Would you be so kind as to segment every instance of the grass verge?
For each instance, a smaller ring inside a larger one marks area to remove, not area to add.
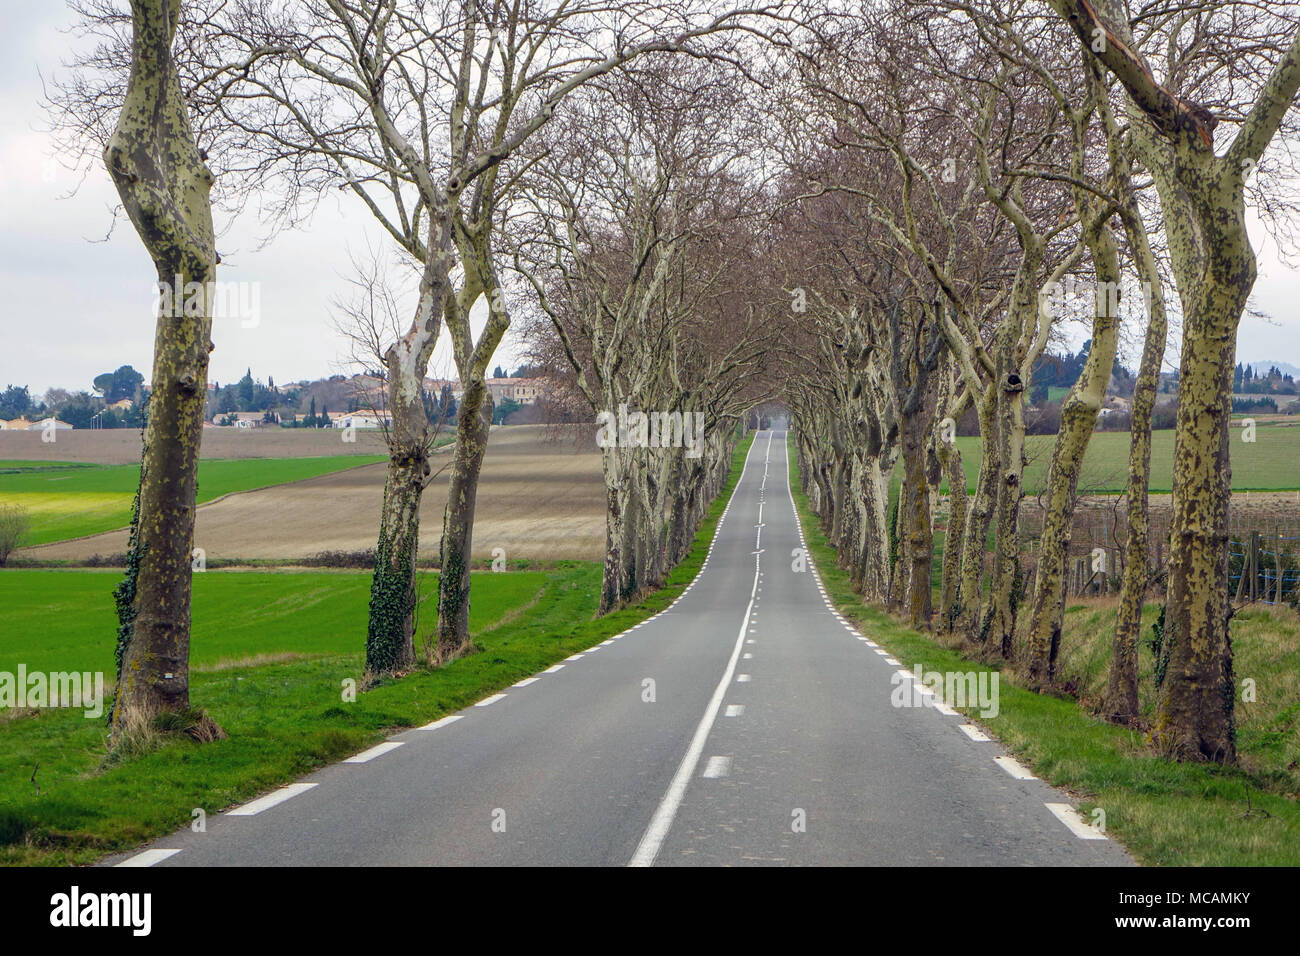
[[[1241,767],[1172,763],[1150,752],[1138,731],[1117,727],[1092,716],[1076,699],[1040,695],[1012,685],[1005,673],[1000,676],[1000,708],[997,718],[981,719],[974,708],[965,708],[966,715],[984,726],[1042,779],[1075,795],[1086,815],[1101,807],[1109,835],[1119,839],[1140,862],[1149,865],[1242,866],[1300,864],[1300,813],[1295,784],[1295,764],[1283,767],[1295,745],[1277,741],[1278,732],[1293,734],[1300,706],[1273,708],[1256,729],[1243,720]],[[965,672],[993,670],[929,636],[906,627],[878,609],[868,606],[849,588],[848,580],[800,488],[794,456],[789,462],[792,488],[808,547],[818,567],[828,595],[840,611],[910,668],[921,664],[928,670]],[[1296,683],[1282,661],[1294,661],[1294,643],[1288,657],[1270,664],[1266,646],[1251,655],[1258,682],[1283,694]],[[1067,645],[1075,639],[1069,628],[1079,623],[1076,610],[1067,619]],[[1097,660],[1097,648],[1084,643],[1082,653]],[[1066,666],[1078,666],[1079,658],[1067,657]]]

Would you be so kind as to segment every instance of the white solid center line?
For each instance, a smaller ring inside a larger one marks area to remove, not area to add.
[[[174,849],[150,849],[137,854],[115,865],[117,867],[150,867],[180,852],[179,848]]]
[[[388,741],[379,744],[367,750],[346,759],[341,762],[353,764],[366,763],[403,745],[401,741]]]
[[[745,611],[731,655],[685,754],[630,861],[629,866],[647,867],[653,864],[671,827],[699,761],[710,731],[721,709],[723,699],[734,674],[742,649],[747,627],[753,608],[760,568],[761,555],[756,555],[754,575],[749,604]],[[754,448],[752,443],[745,462]]]
[[[226,812],[227,816],[244,816],[255,815],[273,807],[317,786],[317,783],[293,783],[274,792]]]

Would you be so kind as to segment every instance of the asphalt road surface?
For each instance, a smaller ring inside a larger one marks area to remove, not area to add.
[[[815,567],[795,568],[802,539],[790,493],[784,432],[758,434],[701,574],[673,606],[630,631],[430,726],[401,733],[373,749],[206,821],[206,832],[181,831],[109,863],[164,866],[273,865],[1130,865],[1128,854],[1074,811],[1068,796],[1033,778],[964,718],[946,707],[927,706],[906,669],[828,607]]]

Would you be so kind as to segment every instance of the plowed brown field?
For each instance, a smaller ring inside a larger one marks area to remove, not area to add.
[[[513,426],[492,431],[478,493],[473,545],[474,557],[490,558],[494,548],[504,548],[507,561],[523,558],[538,560],[578,559],[601,560],[604,548],[604,496],[599,454],[593,439],[579,451],[572,442],[551,442],[543,426]],[[384,464],[373,464],[303,481],[228,496],[198,508],[195,543],[211,559],[292,559],[309,557],[323,551],[359,551],[374,547],[383,495]],[[74,559],[125,552],[128,537],[124,530],[24,550],[26,556],[44,559]],[[421,557],[437,558],[448,479],[444,471],[425,492],[421,509]],[[287,448],[259,442],[260,455],[284,456]],[[435,468],[450,463],[449,448],[434,455]],[[322,454],[315,448],[298,454]]]

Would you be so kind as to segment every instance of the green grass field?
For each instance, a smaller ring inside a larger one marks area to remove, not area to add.
[[[1242,441],[1240,435],[1234,434],[1230,446],[1233,489],[1259,491],[1300,490],[1300,425],[1275,425],[1259,423],[1253,443]],[[1123,493],[1127,479],[1130,436],[1128,432],[1095,432],[1090,440],[1079,484],[1080,491],[1086,493]],[[1172,490],[1174,430],[1153,431],[1150,492],[1167,493]],[[1026,493],[1035,494],[1045,486],[1048,465],[1056,436],[1027,436],[1026,443],[1027,465],[1025,479]],[[965,436],[955,439],[961,452],[970,492],[975,490],[981,455],[978,437]]]
[[[118,529],[129,524],[131,506],[139,479],[139,465],[113,466],[0,461],[0,504],[15,504],[29,511],[32,526],[22,542],[26,547]],[[377,456],[336,456],[312,458],[200,460],[197,499],[200,504],[231,493],[247,491],[314,477],[383,460]]]
[[[263,654],[333,655],[357,652],[365,633],[370,581],[370,572],[209,572],[194,575],[191,663],[199,669]],[[5,662],[21,661],[33,670],[101,670],[111,675],[114,666],[112,637],[117,627],[111,592],[123,576],[121,570],[81,571],[14,569],[0,574],[0,670],[13,670]],[[481,615],[498,613],[528,602],[547,581],[543,571],[476,576],[471,625],[480,627],[488,620]],[[431,619],[436,614],[436,575],[430,575],[422,595],[422,614]]]
[[[194,577],[192,700],[228,732],[230,738],[205,745],[177,739],[153,752],[118,760],[107,756],[105,723],[69,709],[0,712],[0,865],[84,864],[189,824],[195,807],[213,814],[371,745],[397,729],[422,724],[465,706],[626,629],[668,606],[697,574],[750,442],[746,439],[735,452],[730,479],[702,523],[689,556],[672,571],[665,587],[614,613],[596,619],[602,567],[595,563],[564,563],[546,572],[475,573],[469,623],[478,652],[438,669],[422,668],[344,701],[342,681],[361,677],[369,579],[367,572],[209,571]],[[114,623],[110,593],[121,572],[0,569],[0,671],[85,668],[104,669],[111,678]],[[420,636],[433,631],[437,576],[422,574]]]

